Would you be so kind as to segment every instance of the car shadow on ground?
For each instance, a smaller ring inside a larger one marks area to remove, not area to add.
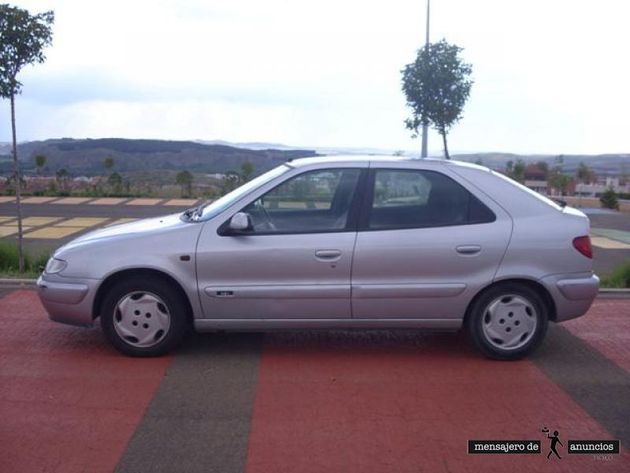
[[[235,353],[247,346],[259,346],[264,350],[284,351],[287,355],[318,351],[352,352],[356,353],[376,351],[411,352],[421,355],[426,354],[453,357],[478,357],[463,331],[453,332],[424,331],[420,330],[286,330],[288,331],[254,332],[231,332],[191,333],[175,353],[179,355],[208,352],[216,353],[216,346],[222,346],[225,353]]]

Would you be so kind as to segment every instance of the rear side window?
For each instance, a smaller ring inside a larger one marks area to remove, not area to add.
[[[555,202],[541,194],[512,179],[498,172],[492,171],[493,175],[511,184],[530,196],[535,198],[540,201],[541,201],[557,210],[562,211],[562,207]]]
[[[384,169],[375,171],[374,180],[373,195],[368,220],[368,229],[384,229],[413,228],[476,224],[492,222],[496,219],[494,213],[462,186],[449,177],[439,172],[419,170],[393,170]]]

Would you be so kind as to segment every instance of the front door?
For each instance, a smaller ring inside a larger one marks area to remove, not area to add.
[[[359,166],[307,171],[290,177],[273,189],[238,210],[249,214],[253,225],[252,230],[244,234],[230,235],[216,229],[216,225],[206,225],[200,237],[197,254],[197,266],[200,296],[205,316],[209,318],[234,319],[285,319],[289,318],[310,319],[351,318],[350,285],[351,262],[356,236],[357,189],[362,171]]]
[[[484,195],[476,196],[453,176],[436,170],[400,169],[372,169],[368,183],[367,208],[358,234],[354,257],[352,284],[353,290],[353,317],[358,318],[422,318],[427,319],[462,318],[469,301],[478,290],[492,281],[510,238],[512,222],[508,214]]]

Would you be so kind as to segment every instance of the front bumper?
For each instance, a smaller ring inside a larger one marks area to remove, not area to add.
[[[548,276],[542,280],[553,298],[556,308],[556,321],[558,322],[575,318],[584,315],[589,309],[598,293],[600,279],[595,274],[589,273],[581,273],[579,274],[568,274]]]
[[[37,281],[38,295],[51,320],[67,324],[88,327],[93,325],[92,313],[94,300],[99,280],[76,280],[43,274]]]

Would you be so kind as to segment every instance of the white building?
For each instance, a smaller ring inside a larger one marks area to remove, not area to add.
[[[576,183],[575,195],[579,195],[587,197],[598,197],[610,187],[617,193],[630,193],[630,184],[621,185],[619,177],[606,177],[605,180],[594,184]]]

